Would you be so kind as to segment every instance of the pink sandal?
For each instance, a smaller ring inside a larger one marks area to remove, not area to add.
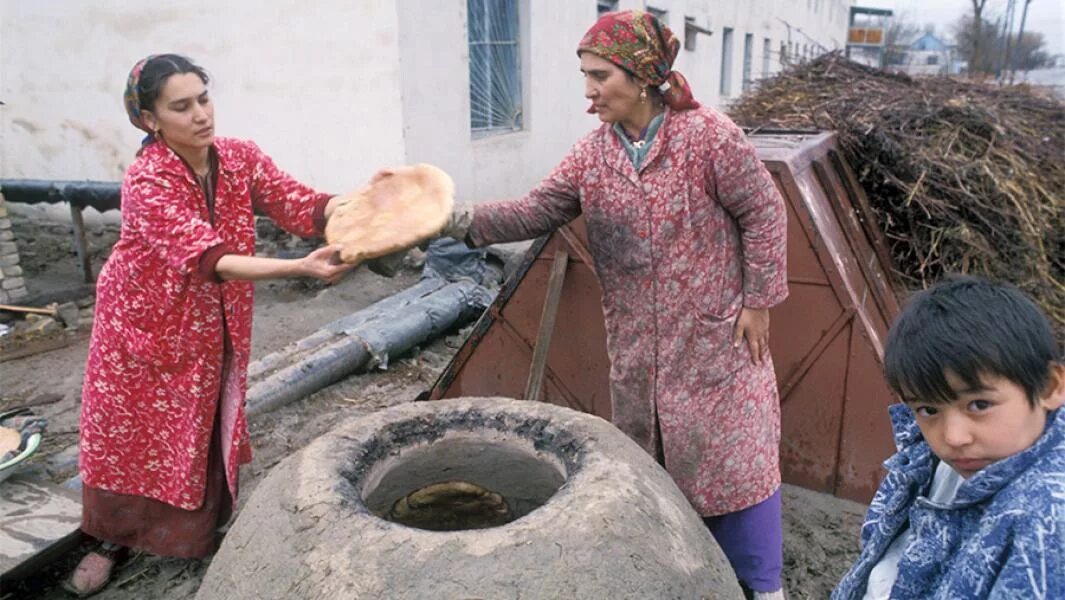
[[[111,580],[116,565],[128,552],[127,548],[106,542],[102,542],[97,548],[85,555],[69,578],[63,584],[64,589],[80,598],[88,597],[104,589]]]

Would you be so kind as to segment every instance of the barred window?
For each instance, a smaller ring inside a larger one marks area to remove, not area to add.
[[[520,130],[523,125],[523,117],[521,75],[521,51],[519,41],[519,25],[518,0],[467,0],[468,16],[468,35],[470,70],[471,133],[473,138]]]

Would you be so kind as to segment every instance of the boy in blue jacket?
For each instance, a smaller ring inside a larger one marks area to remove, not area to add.
[[[898,452],[884,464],[888,472],[870,506],[861,531],[861,555],[833,593],[832,599],[900,599],[1065,598],[1065,411],[1059,410],[1065,400],[1065,368],[1052,328],[1044,314],[1017,289],[970,276],[948,280],[916,295],[891,328],[885,349],[885,371],[889,384],[905,403],[890,407]]]

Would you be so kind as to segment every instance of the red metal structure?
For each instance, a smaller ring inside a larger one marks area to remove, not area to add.
[[[890,280],[890,258],[864,195],[851,170],[839,155],[833,133],[780,132],[750,135],[787,203],[789,221],[788,242],[789,298],[771,311],[771,344],[782,399],[782,471],[787,482],[867,503],[881,476],[881,462],[894,451],[886,408],[894,400],[880,371],[884,336],[899,307]],[[429,399],[493,395],[522,398],[526,389],[541,389],[539,383],[527,387],[530,371],[543,374],[541,400],[610,418],[610,404],[605,334],[598,283],[581,219],[534,243],[523,261],[429,393]],[[561,294],[547,295],[552,269],[560,259],[561,286]],[[532,364],[536,346],[549,343],[543,365]]]

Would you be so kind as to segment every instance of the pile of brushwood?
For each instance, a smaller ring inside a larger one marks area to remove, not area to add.
[[[753,128],[813,128],[838,131],[840,147],[861,182],[889,244],[899,287],[921,289],[948,273],[972,273],[1012,282],[1035,298],[1051,318],[1056,331],[1065,332],[1065,103],[1022,86],[1001,86],[943,77],[917,78],[866,67],[833,53],[780,73],[737,101],[728,112],[738,124]]]

